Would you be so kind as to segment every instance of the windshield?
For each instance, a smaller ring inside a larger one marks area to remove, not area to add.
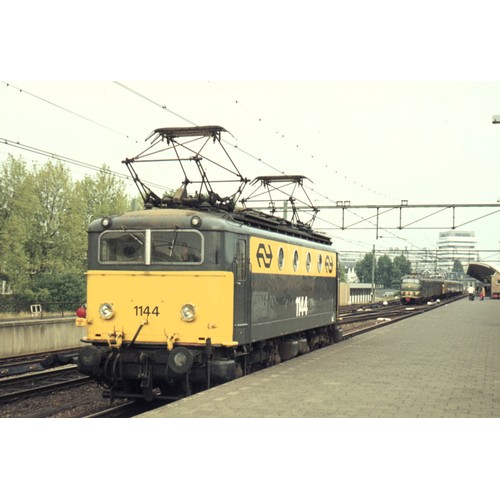
[[[118,262],[143,263],[145,255],[145,232],[139,232],[109,231],[102,234],[100,239],[99,260],[102,262]]]
[[[201,262],[202,250],[202,241],[200,233],[192,231],[187,231],[176,230],[172,231],[152,231],[151,240],[152,254],[151,263],[170,263],[174,262],[181,263],[197,263]]]
[[[148,230],[141,231],[128,231],[124,230],[108,231],[101,234],[99,240],[99,259],[100,263],[119,264],[125,263],[136,264],[198,264],[202,262],[203,256],[203,239],[201,233],[191,230]]]
[[[404,290],[417,290],[420,286],[420,280],[416,279],[403,279],[401,285],[401,289]]]

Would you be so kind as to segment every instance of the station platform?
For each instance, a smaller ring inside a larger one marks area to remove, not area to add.
[[[402,321],[396,322],[331,346],[298,357],[286,362],[145,413],[136,418],[494,418],[500,417],[500,404],[498,394],[500,355],[500,301],[463,299]]]

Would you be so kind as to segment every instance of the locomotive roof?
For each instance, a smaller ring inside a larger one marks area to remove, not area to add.
[[[307,224],[302,224],[292,223],[286,220],[251,209],[246,209],[232,212],[232,217],[236,220],[252,227],[258,227],[265,230],[291,235],[297,237],[315,241],[322,243],[330,244],[331,240],[327,235],[313,231]]]
[[[204,210],[184,208],[155,208],[129,212],[111,217],[112,223],[111,228],[120,229],[125,222],[128,229],[135,228],[173,228],[182,226],[186,218],[198,215],[203,219],[202,229],[221,230],[227,230],[227,223],[232,222],[250,228],[260,229],[269,233],[277,233],[323,244],[331,244],[331,239],[326,235],[312,230],[309,226],[293,224],[288,221],[250,209],[244,209],[229,213],[225,211],[210,209]],[[101,223],[102,218],[92,222],[89,228],[89,232],[99,232],[105,230]],[[164,224],[167,216],[169,220],[168,227]]]

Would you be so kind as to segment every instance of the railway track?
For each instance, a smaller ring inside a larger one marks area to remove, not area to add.
[[[102,390],[96,383],[77,373],[74,365],[51,369],[44,372],[5,377],[0,380],[0,416],[31,418],[71,417],[76,418],[130,418],[165,404],[165,401],[148,403],[133,401],[116,400],[112,403],[108,400],[102,398]],[[366,306],[343,311],[339,318],[339,323],[344,331],[342,341],[385,325],[390,321],[399,321],[447,304],[456,299],[452,299],[438,304],[407,307],[397,304],[376,307]]]
[[[367,332],[385,325],[390,321],[399,321],[431,310],[448,304],[457,300],[461,300],[465,296],[458,296],[438,302],[432,302],[422,305],[406,306],[395,303],[377,307],[367,306],[353,310],[349,310],[339,317],[339,326],[342,328],[343,336],[342,340]]]
[[[80,385],[89,381],[89,377],[78,373],[75,365],[71,366],[63,367],[36,373],[23,374],[4,378],[0,380],[0,403],[3,403],[14,400],[40,394],[51,390],[69,387],[70,386]]]
[[[79,349],[64,349],[60,350],[51,351],[29,355],[18,356],[0,359],[0,379],[11,376],[42,371],[50,367],[66,365],[71,363],[75,364]]]

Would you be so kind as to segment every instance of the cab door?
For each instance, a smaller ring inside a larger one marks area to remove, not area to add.
[[[248,255],[248,239],[237,234],[234,243],[234,258],[233,262],[234,284],[234,340],[240,344],[242,344],[250,342],[250,331],[249,318],[250,306],[249,302],[250,298],[250,293],[249,289],[250,285],[249,260]]]

